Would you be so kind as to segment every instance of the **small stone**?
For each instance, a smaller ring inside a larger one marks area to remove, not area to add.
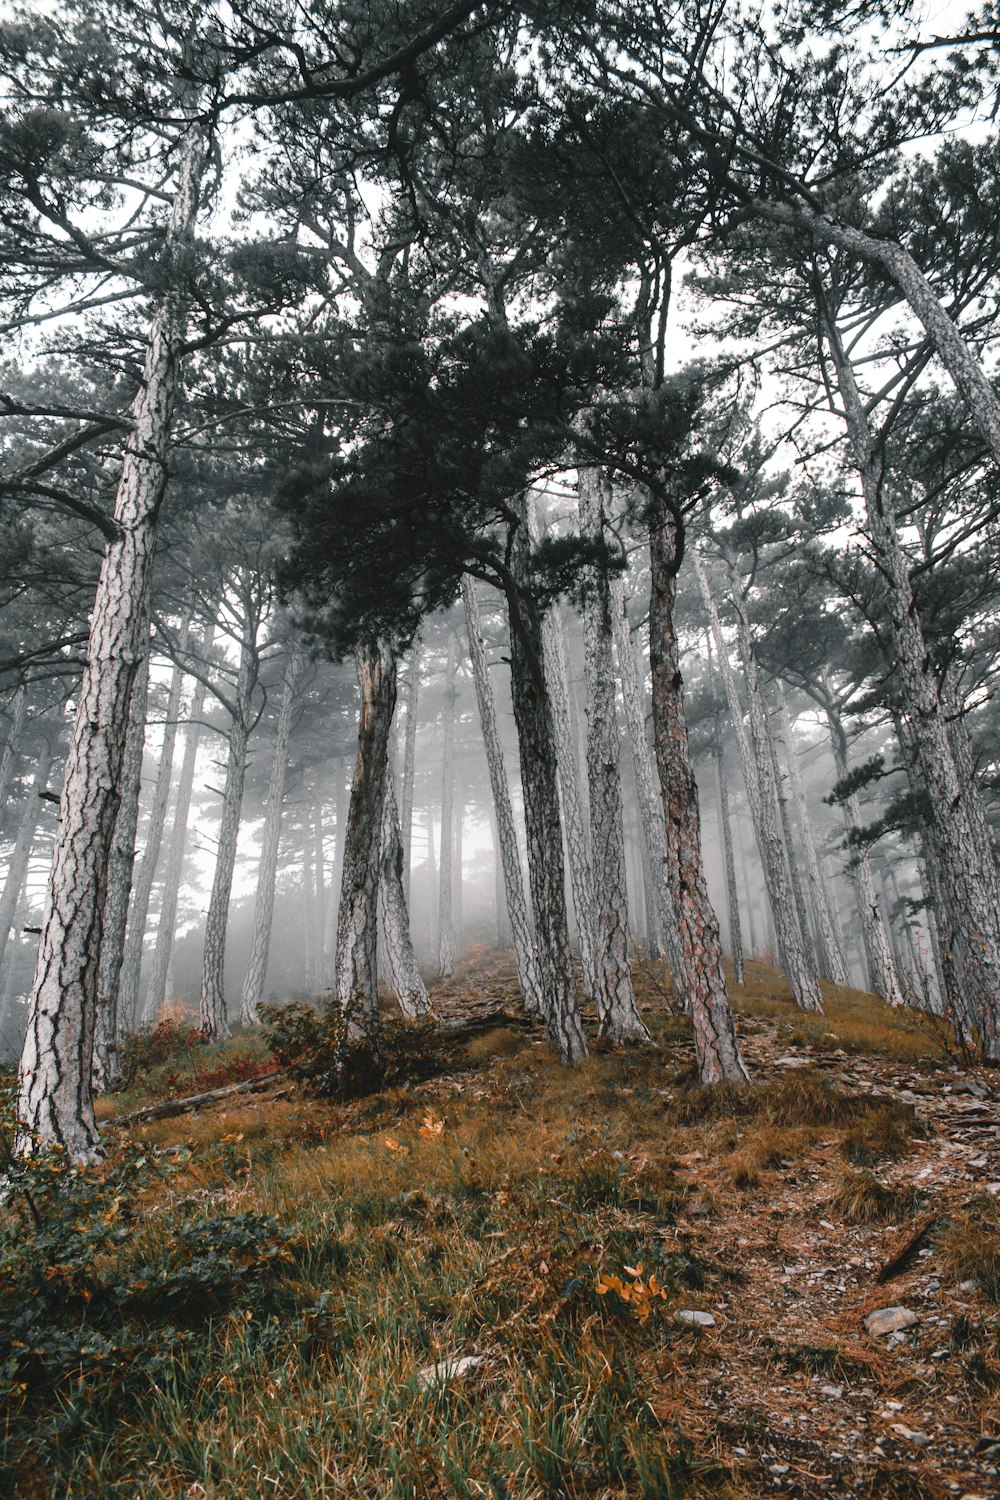
[[[958,1284],[958,1290],[964,1293],[975,1293],[978,1289],[978,1282],[974,1279],[968,1279]]]
[[[704,1328],[716,1327],[716,1319],[709,1313],[698,1310],[680,1310],[675,1313],[675,1321],[686,1326]]]
[[[928,1446],[932,1440],[926,1433],[911,1429],[901,1423],[894,1423],[891,1430],[900,1437],[918,1447]]]
[[[489,1362],[487,1356],[472,1355],[447,1360],[422,1368],[418,1373],[418,1379],[426,1389],[453,1379],[459,1378]]]
[[[777,1463],[769,1466],[768,1472],[772,1475],[778,1477],[785,1475],[789,1472],[789,1466]]]
[[[820,1389],[820,1394],[826,1396],[831,1399],[840,1399],[843,1395],[843,1386],[823,1385]]]
[[[914,1326],[919,1322],[917,1315],[909,1309],[899,1306],[877,1309],[864,1318],[864,1326],[869,1335],[880,1336],[896,1333]]]
[[[957,1081],[953,1086],[954,1093],[967,1094],[980,1099],[987,1097],[987,1091],[978,1080],[970,1078]]]
[[[738,1446],[734,1446],[732,1450],[734,1454],[743,1457],[747,1457],[747,1451],[744,1447]]]
[[[776,1059],[774,1066],[783,1069],[797,1069],[808,1068],[812,1066],[811,1059],[793,1056],[789,1055]]]
[[[991,1182],[986,1185],[986,1192],[994,1196],[1000,1193],[1000,1181],[996,1182]]]

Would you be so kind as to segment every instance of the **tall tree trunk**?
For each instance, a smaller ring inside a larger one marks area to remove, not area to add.
[[[542,1010],[551,1044],[564,1062],[573,1063],[586,1057],[587,1051],[574,984],[568,932],[556,744],[547,680],[542,625],[531,591],[531,548],[527,500],[521,497],[518,520],[512,527],[508,546],[513,586],[507,597],[510,620],[512,700],[517,731],[525,812],[529,881],[542,996]]]
[[[200,998],[200,1026],[206,1037],[214,1040],[231,1036],[226,1007],[224,968],[226,934],[244,790],[253,698],[259,675],[259,658],[257,642],[258,617],[256,609],[249,602],[244,612],[236,690],[228,741],[228,753],[215,870],[206,920]]]
[[[400,811],[403,867],[402,882],[404,900],[409,906],[412,858],[413,797],[415,773],[415,755],[422,649],[419,640],[411,647],[407,686],[406,709]]]
[[[314,776],[314,794],[312,800],[313,859],[315,878],[315,936],[314,941],[315,963],[315,987],[317,991],[322,989],[325,975],[323,954],[326,923],[326,913],[331,893],[326,880],[322,785],[318,770]]]
[[[739,625],[740,653],[746,681],[751,728],[748,734],[718,612],[701,557],[694,551],[693,563],[702,596],[710,620],[725,691],[737,739],[750,808],[781,956],[796,1004],[804,1009],[822,1011],[822,1002],[817,980],[803,949],[777,818],[777,802],[766,723],[753,655],[750,649],[745,618]]]
[[[682,969],[680,994],[692,1019],[699,1078],[704,1085],[748,1078],[740,1053],[724,975],[718,921],[709,899],[702,858],[699,799],[688,742],[679,649],[675,623],[677,537],[662,502],[652,500],[649,527],[651,572],[650,623],[650,655],[654,736],[666,832],[667,870],[672,905],[679,918]]]
[[[722,836],[727,897],[727,911],[731,953],[734,967],[734,982],[742,986],[745,981],[742,933],[739,898],[733,843],[728,787],[725,765],[725,742],[718,716],[716,716],[717,729],[714,750],[720,825]]]
[[[201,729],[199,721],[204,710],[207,693],[205,685],[198,681],[195,686],[190,709],[190,720],[185,733],[185,745],[175,802],[169,849],[157,922],[157,932],[143,1010],[143,1021],[154,1022],[166,997],[168,972],[175,932],[178,901],[182,879],[187,831]]]
[[[599,985],[596,995],[601,1036],[616,1044],[646,1043],[650,1036],[638,1012],[628,954],[629,942],[623,814],[612,636],[611,599],[607,566],[598,565],[587,568],[583,624],[588,712],[586,741],[594,899],[595,905]],[[599,545],[604,541],[605,516],[602,478],[594,469],[580,469],[577,488],[581,535]]]
[[[560,621],[554,605],[542,615],[544,667],[555,746],[563,830],[569,864],[570,885],[580,944],[584,998],[598,1005],[602,982],[593,883],[587,835],[588,814],[585,806],[575,739],[572,728],[565,647]]]
[[[677,916],[673,909],[666,870],[667,851],[662,798],[655,784],[652,759],[646,732],[645,700],[625,606],[624,588],[620,579],[611,583],[611,606],[627,737],[630,745],[636,786],[645,878],[657,919],[650,936],[650,956],[659,956],[661,941],[665,947],[675,992],[679,997],[683,990],[683,962]]]
[[[740,825],[737,821],[735,832],[735,840],[739,857],[740,873],[746,898],[745,909],[747,920],[750,957],[757,957],[759,950],[755,921],[753,891],[749,880],[746,849],[740,830]]]
[[[302,926],[302,947],[304,967],[304,986],[307,992],[313,992],[316,987],[316,916],[315,885],[313,875],[313,844],[308,815],[308,799],[303,775],[302,838],[301,894],[300,911]]]
[[[503,858],[500,843],[499,829],[495,809],[491,801],[489,805],[490,828],[493,851],[495,938],[496,950],[502,952],[512,947],[511,925],[504,880]]]
[[[258,1006],[264,992],[273,917],[274,899],[288,763],[288,749],[296,690],[304,669],[304,657],[294,645],[286,656],[281,697],[273,747],[260,860],[258,872],[249,960],[242,990],[240,1020],[245,1025],[255,1024],[259,1019]]]
[[[27,875],[33,846],[43,806],[43,794],[46,790],[52,759],[51,745],[47,737],[41,740],[32,785],[28,792],[0,899],[0,965],[4,959],[17,908]]]
[[[766,702],[762,691],[761,698],[766,734],[766,752],[769,756],[783,843],[796,916],[804,954],[810,967],[818,974],[818,964],[809,911],[806,902],[796,850],[797,844],[792,827],[784,784],[784,778],[779,761],[776,743]]]
[[[454,925],[453,880],[454,832],[453,827],[455,767],[456,648],[453,637],[449,635],[444,701],[440,851],[438,911],[438,952],[440,977],[445,978],[454,974],[457,948]]]
[[[839,985],[850,985],[850,976],[835,917],[828,884],[819,860],[793,736],[786,695],[780,679],[774,678],[778,704],[780,732],[799,829],[824,963],[826,977]]]
[[[455,812],[454,821],[453,887],[453,923],[457,955],[460,959],[465,947],[464,900],[463,874],[464,870],[464,844],[465,790],[461,779],[456,770]]]
[[[339,894],[341,887],[349,800],[347,790],[346,774],[343,758],[338,756],[334,762],[334,801],[335,835],[334,855],[331,866],[331,874],[324,940],[324,989],[326,976],[333,968],[335,963],[337,927],[339,914]]]
[[[341,1008],[354,1010],[353,1021],[367,1032],[372,1043],[377,1045],[378,985],[377,962],[377,913],[380,876],[383,809],[391,727],[396,698],[396,662],[388,642],[365,643],[357,649],[357,665],[361,696],[358,746],[346,831],[335,968],[335,1001]]]
[[[502,869],[504,902],[511,926],[517,973],[525,1009],[536,1015],[543,1010],[541,983],[525,898],[522,867],[502,745],[482,636],[478,601],[472,579],[465,574],[462,587],[474,683],[491,786],[499,864]]]
[[[9,711],[10,717],[10,726],[0,759],[0,817],[6,808],[20,751],[27,710],[27,686],[22,682],[16,689],[11,700]]]
[[[885,584],[884,602],[889,622],[896,674],[911,735],[918,777],[929,812],[929,837],[936,848],[954,927],[954,954],[963,987],[974,1005],[983,1051],[991,1060],[1000,1060],[1000,882],[995,861],[982,847],[983,812],[977,805],[981,795],[976,779],[966,780],[954,756],[947,716],[933,673],[932,655],[926,648],[920,617],[892,508],[883,490],[881,458],[853,370],[832,320],[827,321],[827,331],[842,397],[850,442],[862,485],[869,534]]]
[[[98,998],[93,1054],[93,1087],[96,1092],[117,1088],[121,1081],[118,1050],[119,1018],[119,987],[124,948],[138,824],[149,677],[148,635],[146,665],[136,679],[130,704],[125,753],[121,773],[120,802],[107,875],[107,889],[102,922],[101,950],[98,971]]]
[[[720,829],[722,837],[726,886],[728,927],[735,983],[741,985],[745,982],[743,947],[740,908],[725,762],[725,737],[712,653],[711,634],[707,638],[707,655],[710,686],[714,703],[713,714],[713,755],[715,766]]]
[[[115,533],[102,562],[61,801],[49,888],[21,1058],[18,1106],[19,1150],[29,1153],[35,1146],[60,1145],[78,1162],[100,1158],[102,1150],[94,1116],[91,1077],[97,1002],[97,974],[109,858],[120,797],[121,771],[132,689],[148,648],[148,596],[157,522],[166,484],[167,456],[178,371],[186,328],[186,299],[180,278],[164,293],[150,330],[141,385],[131,407],[131,432],[125,448],[114,508]],[[181,260],[194,232],[205,149],[200,130],[192,128],[183,152],[166,241],[168,259]]]
[[[410,1019],[433,1015],[433,1008],[413,950],[408,911],[402,883],[403,865],[403,846],[395,793],[395,780],[390,756],[387,762],[382,820],[381,869],[380,887],[382,930],[392,984],[402,1013]]]
[[[132,1029],[138,1005],[142,961],[149,905],[170,795],[174,752],[180,709],[184,674],[180,666],[174,665],[166,707],[164,730],[156,781],[144,848],[135,877],[120,975],[117,1011],[119,1032]],[[179,643],[181,652],[186,652],[190,625],[190,611],[183,622]]]
[[[849,874],[854,890],[858,909],[869,989],[891,1006],[903,1004],[903,995],[872,875],[869,850],[866,846],[854,843],[852,836],[863,826],[859,795],[854,791],[842,804],[845,828],[852,850]],[[845,781],[850,771],[847,737],[839,711],[829,703],[825,710],[830,733],[837,782]]]

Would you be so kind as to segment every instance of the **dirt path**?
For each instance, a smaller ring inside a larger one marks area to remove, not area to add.
[[[682,1178],[704,1190],[694,1201],[712,1207],[677,1228],[706,1257],[739,1270],[741,1285],[718,1280],[700,1304],[714,1313],[717,1328],[689,1335],[705,1353],[678,1413],[684,1426],[709,1438],[750,1494],[986,1497],[1000,1493],[1000,1400],[991,1385],[987,1352],[996,1353],[997,1313],[972,1283],[947,1284],[939,1273],[931,1230],[893,1277],[879,1285],[878,1273],[899,1245],[935,1213],[943,1223],[979,1192],[1000,1192],[1000,1098],[991,1076],[909,1066],[806,1047],[783,1048],[767,1021],[742,1023],[744,1049],[757,1080],[810,1065],[840,1088],[910,1102],[929,1131],[901,1160],[877,1165],[880,1180],[917,1189],[920,1197],[910,1220],[894,1225],[849,1226],[830,1215],[831,1166],[841,1169],[832,1141],[819,1141],[793,1161],[783,1161],[753,1195],[727,1186],[718,1165],[696,1150],[678,1159]],[[864,1329],[864,1316],[886,1306],[907,1308],[918,1320],[906,1330],[877,1338]]]

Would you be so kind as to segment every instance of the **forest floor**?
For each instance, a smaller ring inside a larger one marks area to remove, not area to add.
[[[697,1089],[687,1024],[673,1013],[661,965],[638,964],[638,989],[655,1045],[635,1053],[595,1052],[579,1070],[561,1069],[536,1031],[515,1022],[450,1046],[432,1076],[345,1103],[312,1097],[285,1075],[177,1118],[113,1125],[114,1118],[187,1086],[174,1067],[153,1068],[130,1094],[101,1101],[113,1165],[100,1175],[72,1174],[106,1231],[81,1249],[84,1203],[33,1240],[27,1215],[0,1265],[43,1311],[48,1333],[28,1320],[0,1372],[15,1375],[0,1459],[13,1493],[26,1496],[587,1496],[784,1496],[989,1497],[1000,1490],[1000,1078],[950,1056],[944,1036],[922,1017],[889,1013],[866,995],[825,986],[825,1015],[796,1013],[779,974],[756,964],[733,996],[753,1088]],[[517,1008],[508,960],[482,953],[433,993],[442,1015]],[[186,1061],[199,1085],[260,1067],[263,1048],[256,1034]],[[37,1206],[56,1220],[58,1191],[35,1181]],[[899,1328],[879,1334],[864,1319],[889,1307]]]

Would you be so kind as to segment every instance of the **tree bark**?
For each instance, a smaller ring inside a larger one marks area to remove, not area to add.
[[[761,691],[761,704],[767,741],[765,749],[769,757],[785,855],[796,916],[804,954],[811,969],[818,974],[819,970],[815,944],[796,851],[797,844],[792,827],[784,784],[784,778],[779,761],[776,742],[766,701]]]
[[[472,669],[491,787],[498,864],[501,868],[504,901],[511,927],[517,973],[525,1009],[534,1015],[543,1012],[541,983],[525,898],[522,867],[502,745],[482,635],[478,601],[472,579],[464,575],[462,587]],[[498,941],[501,936],[498,911]]]
[[[10,704],[10,726],[0,759],[0,817],[6,808],[20,751],[20,746],[25,724],[27,707],[27,686],[22,682],[16,689]]]
[[[734,969],[734,983],[741,985],[745,982],[743,947],[738,884],[737,880],[729,799],[729,792],[725,763],[725,735],[712,650],[712,639],[710,631],[706,638],[709,683],[713,702],[713,756],[715,767],[720,830],[722,838],[727,898],[727,911],[730,946]]]
[[[351,1009],[354,1021],[367,1032],[373,1044],[377,1044],[378,975],[377,970],[377,913],[381,858],[383,808],[391,726],[396,697],[396,663],[388,642],[365,643],[357,649],[357,665],[361,696],[358,746],[346,831],[335,965],[335,1002],[343,1009]]]
[[[157,522],[167,480],[166,459],[186,321],[186,299],[179,280],[165,291],[150,329],[142,379],[131,409],[131,432],[125,448],[114,510],[116,533],[104,555],[92,616],[87,656],[65,776],[48,893],[20,1067],[18,1150],[28,1153],[37,1146],[62,1145],[75,1161],[95,1160],[103,1154],[94,1117],[91,1076],[97,997],[97,971],[109,858],[120,797],[120,779],[132,689],[148,647],[148,597]],[[165,243],[172,259],[181,261],[194,232],[205,151],[200,129],[193,128],[184,149]]]
[[[547,683],[542,624],[531,590],[531,549],[527,500],[521,497],[517,521],[512,524],[508,548],[514,590],[506,595],[510,617],[512,701],[518,736],[520,765],[525,808],[529,881],[542,996],[542,1010],[551,1044],[567,1065],[581,1060],[588,1054],[573,979],[568,933],[556,745]]]
[[[740,652],[747,688],[751,729],[748,733],[716,606],[701,557],[694,551],[693,562],[700,589],[710,620],[725,691],[737,739],[746,788],[780,953],[796,1004],[807,1010],[822,1011],[822,1002],[817,979],[803,951],[781,838],[776,821],[777,803],[766,724],[756,669],[744,618],[739,627]]]
[[[739,899],[725,763],[725,743],[718,715],[716,718],[716,736],[714,748],[720,825],[722,834],[727,897],[727,911],[731,953],[734,970],[734,982],[742,986],[745,981],[743,946]]]
[[[455,769],[456,650],[453,637],[449,635],[443,714],[443,744],[439,880],[438,911],[438,944],[439,976],[446,979],[454,973],[457,956],[457,947],[454,923],[453,886],[454,828],[453,824]]]
[[[316,955],[315,942],[317,937],[315,887],[313,875],[313,847],[308,814],[308,802],[305,783],[306,779],[303,775],[302,793],[303,797],[301,839],[302,843],[301,888],[300,914],[302,925],[302,943],[304,982],[307,992],[314,992],[316,987]]]
[[[890,1005],[897,1006],[903,1003],[902,992],[872,875],[869,849],[864,846],[853,844],[849,871],[857,903],[870,990]],[[837,782],[845,781],[850,771],[847,737],[839,711],[829,704],[825,710],[830,733]],[[842,803],[845,828],[849,840],[862,825],[862,815],[859,795],[855,792]]]
[[[885,584],[884,601],[891,634],[894,664],[912,740],[917,776],[929,814],[928,834],[938,856],[954,928],[953,956],[965,991],[971,999],[985,1056],[1000,1061],[1000,885],[995,858],[987,856],[980,837],[986,814],[976,805],[981,795],[975,778],[965,779],[953,753],[947,714],[934,678],[931,655],[926,648],[920,617],[892,508],[883,490],[881,461],[855,375],[832,319],[827,319],[827,334],[841,392],[850,442],[862,486],[869,534]]]
[[[512,947],[512,931],[504,881],[503,861],[498,824],[495,809],[491,802],[489,806],[490,827],[493,852],[494,886],[495,946],[498,952],[506,951]]]
[[[612,622],[616,645],[626,730],[631,750],[638,802],[638,814],[645,875],[656,917],[655,931],[650,933],[650,952],[664,942],[675,993],[680,996],[683,990],[683,963],[677,915],[673,908],[666,872],[667,849],[662,797],[655,784],[652,758],[646,732],[645,698],[625,606],[624,588],[620,579],[611,583]]]
[[[654,737],[666,833],[667,873],[673,910],[678,914],[682,966],[680,995],[692,1019],[699,1078],[704,1085],[749,1079],[741,1057],[724,976],[718,921],[709,899],[703,865],[698,792],[691,759],[684,706],[679,644],[675,624],[677,538],[662,502],[651,500],[649,529],[651,572],[650,623],[650,656]]]
[[[190,709],[190,721],[185,732],[185,746],[176,796],[169,851],[157,922],[157,932],[143,1010],[143,1020],[148,1023],[155,1021],[166,994],[168,972],[175,932],[177,908],[183,872],[187,831],[201,729],[199,721],[204,710],[207,693],[206,685],[198,681],[195,686]]]
[[[346,840],[346,828],[348,808],[347,784],[343,758],[338,756],[334,762],[334,795],[335,841],[331,872],[324,938],[324,977],[335,965],[337,928],[339,913],[339,896],[342,880],[343,859]]]
[[[103,915],[93,1059],[93,1089],[98,1093],[119,1087],[121,1080],[118,1053],[119,1017],[119,991],[137,835],[149,681],[149,645],[144,669],[136,679],[130,704],[125,753],[122,768],[119,806],[107,876],[107,890]]]
[[[263,997],[273,917],[275,884],[277,870],[288,763],[288,749],[296,690],[304,669],[302,652],[293,646],[286,657],[270,772],[248,965],[242,989],[240,1019],[244,1025],[253,1025],[259,1021],[258,1004]]]
[[[827,978],[839,985],[850,985],[850,976],[836,921],[828,883],[822,868],[816,846],[798,759],[796,754],[786,695],[780,679],[775,678],[775,688],[779,707],[781,736],[805,859]]]
[[[402,883],[403,865],[403,846],[395,793],[394,778],[390,756],[387,761],[382,819],[381,870],[380,886],[382,929],[392,984],[402,1013],[409,1019],[433,1015],[433,1008],[413,950],[408,911]]]
[[[30,863],[32,850],[43,807],[42,795],[46,790],[52,759],[51,745],[48,738],[42,738],[40,743],[32,785],[28,792],[0,899],[0,965],[3,961]]]
[[[149,903],[159,855],[170,792],[174,752],[180,709],[184,674],[180,666],[174,665],[166,708],[163,738],[145,845],[135,879],[126,932],[125,946],[120,975],[117,1010],[119,1031],[132,1029],[137,1008]],[[179,642],[180,650],[186,652],[190,625],[190,611],[183,623]]]
[[[404,900],[409,906],[412,860],[413,797],[415,773],[415,755],[422,649],[418,640],[411,649],[407,686],[406,709],[400,812],[403,863],[402,882]]]
[[[647,1043],[650,1035],[638,1012],[630,965],[623,813],[613,653],[610,586],[607,567],[599,564],[586,569],[583,620],[587,698],[587,764],[593,880],[592,885],[596,919],[598,983],[596,998],[601,1036],[616,1044]],[[579,470],[577,489],[581,536],[602,544],[605,526],[603,480],[594,469]]]
[[[331,894],[325,873],[323,807],[322,784],[318,770],[314,775],[312,806],[313,857],[315,884],[315,936],[314,941],[315,963],[315,989],[322,989],[325,973],[323,956],[327,909]]]
[[[585,807],[575,738],[572,731],[566,658],[562,628],[554,605],[544,612],[541,621],[545,674],[555,746],[563,830],[569,864],[570,885],[579,937],[584,998],[599,1006],[602,982],[593,883],[587,835],[588,814]]]
[[[226,934],[244,790],[253,699],[259,676],[259,656],[257,640],[259,613],[252,586],[245,577],[241,581],[244,602],[239,664],[228,743],[228,753],[215,870],[206,920],[200,998],[200,1026],[206,1037],[213,1040],[231,1036],[226,1005],[224,967]]]

